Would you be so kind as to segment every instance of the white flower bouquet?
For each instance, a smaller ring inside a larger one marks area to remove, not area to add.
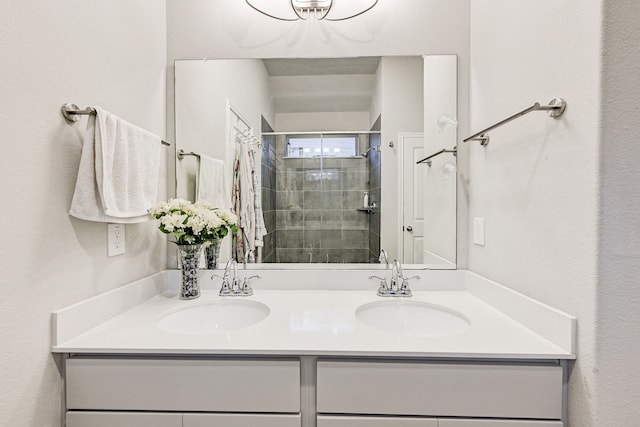
[[[151,215],[160,222],[159,228],[163,233],[173,235],[176,239],[175,243],[179,245],[193,245],[200,244],[225,237],[229,231],[237,233],[237,217],[228,210],[216,208],[205,202],[199,202],[193,203],[183,199],[170,199],[169,201],[160,203],[151,210]]]

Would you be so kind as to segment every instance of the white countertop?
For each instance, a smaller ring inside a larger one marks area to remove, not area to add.
[[[331,290],[311,289],[301,290],[257,289],[251,297],[219,297],[216,290],[204,290],[200,298],[189,301],[179,300],[175,292],[155,283],[150,286],[158,292],[140,293],[140,283],[135,293],[139,300],[112,310],[113,316],[105,314],[100,318],[95,317],[96,307],[107,307],[131,289],[117,290],[102,298],[98,297],[54,313],[54,338],[52,351],[60,353],[222,355],[298,355],[454,358],[527,359],[574,359],[575,355],[572,347],[573,337],[558,337],[556,330],[575,332],[575,319],[524,297],[521,307],[514,307],[514,293],[486,282],[478,285],[481,280],[475,275],[463,286],[454,286],[455,290],[415,290],[411,301],[421,301],[449,308],[464,315],[470,323],[470,327],[457,335],[437,337],[406,336],[380,330],[365,324],[356,317],[355,310],[363,304],[381,300],[369,282],[367,290]],[[230,331],[193,335],[166,332],[155,324],[165,314],[185,307],[210,303],[221,299],[238,298],[265,303],[271,311],[264,320],[247,327]],[[508,315],[496,308],[501,302],[506,307],[513,307],[522,319],[514,319],[518,314]],[[470,273],[451,272],[465,278]],[[83,322],[88,325],[83,331],[77,327]],[[486,300],[497,301],[491,306]]]

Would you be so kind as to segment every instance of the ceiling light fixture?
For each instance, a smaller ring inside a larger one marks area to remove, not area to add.
[[[248,5],[255,10],[271,18],[283,21],[290,21],[307,20],[312,17],[317,20],[336,21],[342,21],[356,17],[365,13],[375,7],[379,0],[245,0]]]

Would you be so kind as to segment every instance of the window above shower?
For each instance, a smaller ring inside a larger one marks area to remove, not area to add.
[[[313,135],[288,135],[286,149],[284,155],[289,158],[328,157],[354,157],[358,155],[359,146],[358,135],[354,134],[330,135],[317,134]]]

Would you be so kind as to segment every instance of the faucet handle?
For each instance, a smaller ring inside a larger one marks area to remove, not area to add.
[[[388,296],[389,294],[389,287],[387,283],[386,278],[378,276],[373,275],[368,277],[371,281],[375,279],[379,280],[379,287],[377,293],[377,295],[382,296]]]
[[[226,279],[223,279],[223,280],[219,293],[220,296],[224,296],[229,295],[232,293],[232,289]]]
[[[240,291],[242,296],[248,296],[253,295],[253,290],[250,284],[250,280],[255,278],[260,279],[261,279],[261,275],[254,275],[249,277],[245,276]]]
[[[403,296],[412,296],[412,292],[410,288],[409,287],[408,281],[411,280],[420,280],[420,276],[416,275],[415,276],[409,277],[404,277],[402,278],[402,282],[400,288],[398,292]]]

